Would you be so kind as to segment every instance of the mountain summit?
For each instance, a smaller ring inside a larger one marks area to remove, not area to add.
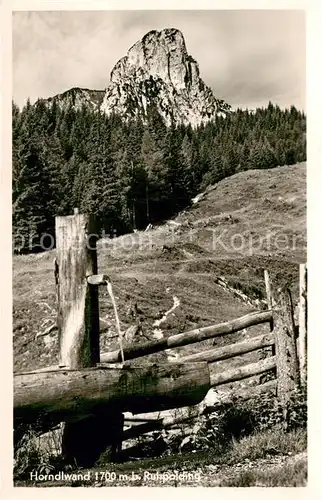
[[[130,48],[125,56],[118,61],[111,72],[110,81],[105,91],[101,91],[77,88],[71,89],[48,100],[51,104],[54,100],[61,106],[71,105],[78,109],[83,103],[93,109],[100,110],[108,115],[115,113],[125,118],[139,116],[145,119],[148,111],[151,106],[158,111],[167,125],[173,124],[190,124],[194,127],[213,119],[220,114],[225,115],[231,111],[230,106],[222,100],[215,98],[210,88],[206,86],[200,77],[198,63],[188,54],[183,34],[177,29],[165,29],[161,31],[150,31]]]
[[[228,113],[231,107],[222,101],[215,98],[210,88],[206,86],[200,77],[198,63],[188,54],[183,34],[178,29],[165,29],[161,31],[150,31],[139,41],[130,48],[126,56],[119,60],[111,72],[111,81],[106,90],[101,109],[108,114],[115,112],[124,116],[134,116],[138,114],[144,116],[149,105],[155,106],[168,125],[172,122],[177,123],[190,124],[195,126],[213,119],[219,113]]]

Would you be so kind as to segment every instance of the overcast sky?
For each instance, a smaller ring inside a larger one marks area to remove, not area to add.
[[[49,97],[75,86],[93,89],[103,89],[107,86],[113,66],[138,39],[151,29],[178,28],[184,33],[188,52],[199,62],[201,77],[213,90],[216,97],[224,99],[234,107],[253,108],[267,105],[269,100],[283,107],[293,105],[305,111],[305,13],[301,11],[246,11],[196,11],[92,11],[16,12],[13,17],[13,97],[19,106],[23,105],[28,97],[33,101],[40,97]]]

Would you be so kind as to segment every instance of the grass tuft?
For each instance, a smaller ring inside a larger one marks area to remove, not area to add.
[[[248,470],[241,473],[232,478],[226,478],[221,481],[220,486],[225,487],[296,487],[302,487],[307,485],[307,461],[304,456],[289,463],[264,470],[260,469]]]
[[[268,455],[282,455],[297,454],[307,449],[307,434],[305,429],[297,429],[287,432],[280,426],[276,426],[275,428],[269,429],[249,435],[238,440],[233,440],[226,462],[231,464],[241,462],[246,459],[253,460],[263,458]]]

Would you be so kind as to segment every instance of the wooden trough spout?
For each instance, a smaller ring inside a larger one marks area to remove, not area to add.
[[[104,274],[95,274],[87,277],[87,282],[89,285],[96,286],[106,285],[107,282],[110,282],[110,279],[108,275]]]
[[[14,378],[14,415],[15,425],[21,423],[32,423],[45,416],[51,424],[81,418],[102,410],[113,413],[127,411],[138,413],[155,411],[198,404],[202,401],[210,387],[210,376],[207,363],[199,362],[193,363],[176,364],[172,363],[161,365],[152,364],[142,367],[125,366],[118,368],[112,366],[79,370],[63,370],[17,374]]]

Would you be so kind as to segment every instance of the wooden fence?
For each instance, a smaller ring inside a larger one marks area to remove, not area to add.
[[[194,405],[194,410],[181,415],[180,420],[205,411],[202,401],[210,388],[237,381],[274,370],[277,378],[256,387],[257,392],[274,391],[281,400],[286,400],[295,389],[306,383],[307,330],[306,325],[307,297],[307,273],[305,263],[300,268],[299,335],[297,340],[297,335],[290,292],[286,289],[272,290],[268,272],[264,273],[267,295],[268,310],[253,313],[230,321],[193,330],[162,339],[131,346],[107,353],[100,353],[99,338],[98,287],[108,282],[108,275],[98,274],[95,229],[95,223],[92,217],[80,214],[76,210],[73,216],[56,218],[56,258],[54,264],[58,309],[58,322],[60,353],[59,366],[15,375],[14,380],[14,413],[15,429],[20,429],[26,424],[42,419],[44,430],[62,421],[66,421],[63,447],[65,455],[76,458],[81,465],[89,465],[109,445],[114,453],[120,446],[121,441],[162,426],[170,426],[178,422],[172,417],[149,421],[123,432],[123,412],[130,411],[137,414]],[[125,362],[147,355],[239,331],[263,323],[270,324],[270,332],[225,346],[182,357],[177,362],[147,365],[140,368]],[[254,363],[216,373],[209,371],[210,364],[264,348],[271,348],[271,356]],[[241,397],[248,397],[248,392],[243,391]],[[17,441],[21,434],[17,431]]]

